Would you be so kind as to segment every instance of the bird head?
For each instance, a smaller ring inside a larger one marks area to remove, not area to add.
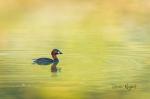
[[[60,50],[57,49],[53,49],[51,53],[52,55],[63,54]]]

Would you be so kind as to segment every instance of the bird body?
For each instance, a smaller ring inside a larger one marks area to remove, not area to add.
[[[53,63],[53,59],[47,58],[37,58],[39,59],[35,59],[33,62],[38,64],[39,65],[48,65]]]

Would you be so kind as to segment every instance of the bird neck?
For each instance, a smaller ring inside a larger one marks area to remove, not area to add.
[[[57,55],[53,54],[52,55],[53,60],[54,59],[58,59]]]

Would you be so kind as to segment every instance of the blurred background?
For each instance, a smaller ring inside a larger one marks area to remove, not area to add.
[[[75,0],[0,0],[0,97],[3,99],[150,99],[150,81],[149,77],[150,73],[150,64],[149,60],[150,56],[150,11],[150,0]],[[62,71],[54,74],[50,72],[50,66],[40,66],[32,63],[32,59],[42,57],[50,57],[51,59],[50,53],[53,48],[59,48],[64,54],[59,56],[60,62],[57,66],[62,68]],[[128,90],[123,86],[129,84],[129,86],[136,85],[136,88],[132,88],[132,90]]]

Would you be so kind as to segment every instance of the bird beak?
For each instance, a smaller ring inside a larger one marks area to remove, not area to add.
[[[63,53],[59,51],[59,54],[63,54]]]

